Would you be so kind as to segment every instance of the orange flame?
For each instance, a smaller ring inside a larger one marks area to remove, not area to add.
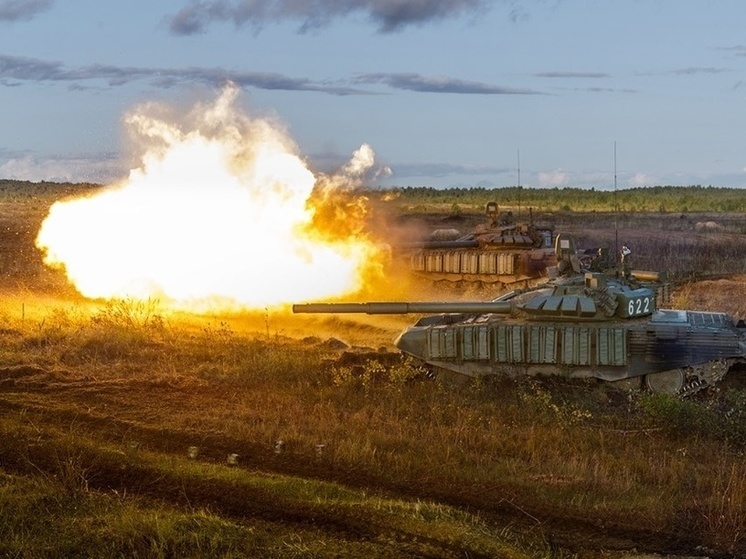
[[[35,244],[45,253],[45,264],[62,268],[80,293],[91,298],[156,298],[175,308],[197,311],[277,306],[283,303],[343,295],[359,290],[381,254],[352,222],[355,216],[347,215],[347,229],[339,229],[333,221],[313,217],[326,206],[323,200],[310,200],[317,180],[298,155],[296,146],[278,125],[266,119],[252,119],[235,108],[236,88],[227,88],[212,107],[195,107],[182,126],[149,115],[147,106],[125,119],[135,138],[148,141],[140,167],[131,171],[127,180],[88,197],[54,203],[42,225]],[[344,184],[342,177],[321,180],[328,195],[330,183]]]

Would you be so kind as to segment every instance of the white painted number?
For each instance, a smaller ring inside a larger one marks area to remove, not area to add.
[[[633,316],[638,315],[649,314],[651,307],[651,297],[642,297],[644,298],[631,299],[628,304],[628,315]]]

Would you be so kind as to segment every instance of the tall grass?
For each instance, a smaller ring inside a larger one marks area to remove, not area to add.
[[[150,319],[159,312],[105,308],[88,316],[74,312],[52,312],[43,323],[0,330],[4,350],[0,381],[17,387],[2,397],[18,409],[34,410],[46,421],[73,421],[69,426],[81,439],[131,439],[167,453],[197,443],[205,457],[217,459],[236,451],[245,465],[277,470],[395,491],[410,496],[492,514],[509,510],[523,520],[541,526],[557,518],[576,518],[599,526],[640,527],[725,552],[746,552],[743,527],[746,486],[743,482],[746,400],[740,391],[719,391],[689,401],[617,390],[589,382],[492,380],[455,386],[422,379],[410,365],[380,353],[347,365],[322,343],[306,344],[280,337],[248,336],[236,333],[227,323],[207,321],[202,329],[185,330],[171,318]],[[56,481],[85,494],[92,475],[87,453],[66,452],[56,459]],[[277,440],[283,440],[283,453],[273,453]]]
[[[428,501],[395,499],[328,482],[255,472],[148,451],[119,448],[89,432],[86,437],[61,432],[44,417],[13,418],[0,416],[0,430],[14,459],[2,455],[0,464],[16,473],[0,473],[0,555],[16,557],[328,557],[351,556],[378,557],[456,557],[463,553],[479,557],[570,557],[564,552],[553,552],[541,537],[522,537],[511,528],[494,526],[471,513]],[[44,445],[29,442],[40,435],[45,439]]]

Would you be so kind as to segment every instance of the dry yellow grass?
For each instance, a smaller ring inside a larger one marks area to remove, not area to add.
[[[361,361],[345,375],[337,369],[339,353],[324,343],[329,337],[375,350],[386,345],[414,317],[302,317],[278,310],[199,316],[128,304],[84,301],[65,289],[49,289],[49,276],[22,275],[22,265],[3,284],[0,312],[0,395],[7,434],[17,433],[14,444],[41,454],[56,447],[62,434],[78,441],[70,460],[56,461],[63,473],[107,495],[111,489],[101,480],[120,479],[128,494],[153,495],[185,514],[197,501],[225,516],[204,521],[212,526],[238,517],[260,531],[261,519],[242,515],[229,485],[205,477],[141,470],[141,476],[124,476],[119,464],[80,450],[100,447],[129,461],[139,451],[171,465],[180,465],[189,446],[197,446],[206,466],[222,466],[229,453],[240,454],[240,471],[298,475],[300,489],[289,489],[298,508],[274,510],[278,525],[269,527],[286,535],[298,514],[332,542],[340,524],[360,530],[369,541],[394,542],[385,550],[456,557],[458,545],[436,555],[426,540],[419,549],[421,523],[402,536],[393,521],[366,527],[369,509],[341,517],[316,506],[307,488],[319,479],[359,488],[359,494],[394,495],[411,504],[417,519],[441,518],[438,507],[478,514],[490,542],[510,524],[521,537],[545,539],[533,557],[594,557],[626,546],[653,551],[692,552],[700,546],[722,554],[746,553],[744,534],[746,495],[742,454],[746,445],[746,401],[742,392],[714,393],[690,402],[623,393],[587,383],[493,381],[452,386],[389,373],[373,361]],[[682,285],[675,293],[678,306],[743,313],[746,275]],[[384,292],[395,298],[432,299],[433,293]],[[457,525],[437,542],[466,542]],[[740,245],[728,242],[733,256],[725,264],[733,267]],[[106,478],[100,460],[118,474]],[[60,471],[41,469],[49,480]],[[278,439],[284,442],[282,453],[274,452]],[[37,457],[25,473],[43,464]],[[7,452],[0,463],[11,468]],[[333,550],[351,553],[352,547]]]

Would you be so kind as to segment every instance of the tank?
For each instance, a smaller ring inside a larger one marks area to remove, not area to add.
[[[552,228],[535,226],[532,219],[527,223],[515,223],[511,212],[500,213],[496,203],[492,202],[486,205],[487,222],[466,235],[460,235],[459,231],[451,229],[434,231],[429,240],[401,245],[397,247],[404,258],[410,271],[418,278],[440,287],[486,287],[498,292],[517,287],[526,287],[545,279],[547,267],[556,263],[552,246]]]
[[[473,377],[496,375],[558,375],[570,378],[595,378],[625,389],[646,387],[653,392],[688,396],[717,383],[734,364],[746,362],[746,325],[725,313],[659,308],[660,291],[665,282],[654,272],[637,272],[627,267],[629,252],[625,247],[621,265],[600,272],[583,268],[571,243],[559,237],[558,265],[550,268],[551,279],[538,286],[510,291],[490,301],[464,302],[395,302],[299,304],[293,306],[293,313],[312,313],[418,314],[423,316],[396,338],[395,345],[432,375],[451,373]]]

